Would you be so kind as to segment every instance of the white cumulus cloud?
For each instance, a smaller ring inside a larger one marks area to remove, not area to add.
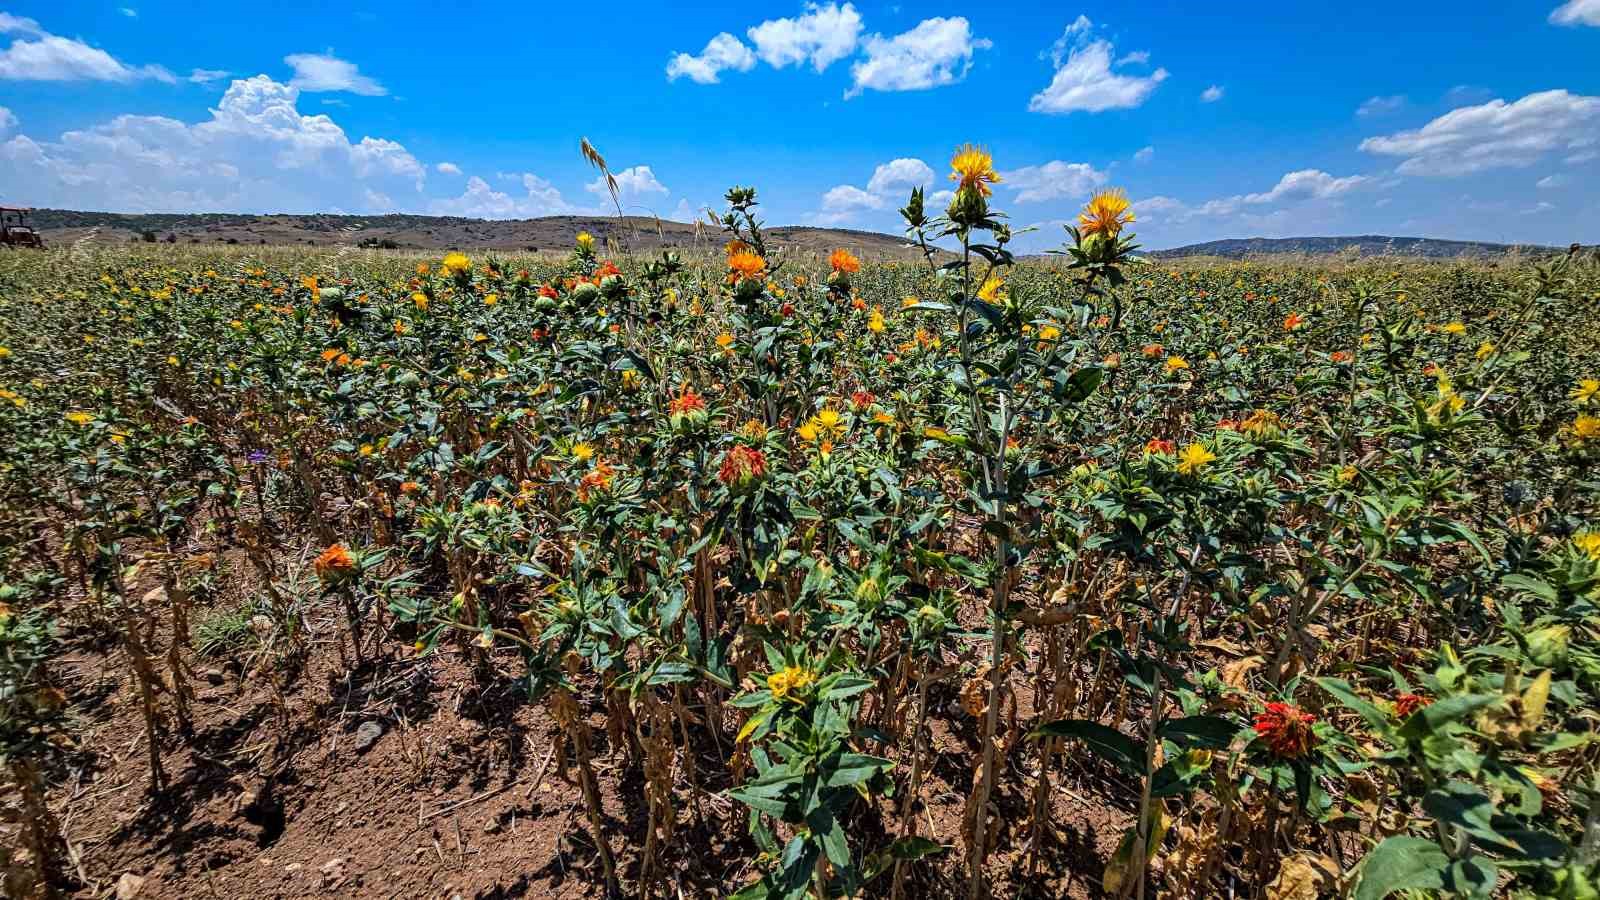
[[[1217,102],[1222,99],[1225,93],[1225,89],[1221,86],[1217,85],[1211,85],[1201,93],[1200,98],[1202,102],[1209,103]]]
[[[1580,162],[1600,138],[1600,97],[1575,95],[1565,90],[1551,90],[1528,95],[1511,103],[1498,98],[1483,104],[1459,108],[1432,120],[1421,128],[1368,138],[1359,147],[1369,153],[1404,158],[1395,171],[1405,175],[1436,176],[1461,176],[1499,168],[1527,167],[1555,153],[1569,153]]]
[[[17,128],[19,120],[11,110],[0,105],[0,138],[4,138]]]
[[[331,52],[324,54],[299,53],[286,56],[283,61],[295,71],[289,85],[305,92],[346,92],[369,96],[381,96],[388,93],[386,88],[373,78],[360,73],[357,64],[333,56]]]
[[[129,82],[146,79],[172,83],[177,80],[170,71],[158,65],[133,66],[120,61],[107,52],[78,40],[47,33],[35,20],[0,12],[0,33],[15,36],[10,46],[0,53],[0,80],[39,81],[84,81]]]
[[[206,120],[193,124],[162,116],[121,115],[93,127],[65,132],[53,141],[39,141],[21,133],[0,144],[0,194],[34,205],[132,212],[240,211],[245,212],[323,211],[338,208],[373,212],[368,196],[414,195],[422,189],[426,169],[402,144],[384,138],[365,137],[355,142],[327,115],[302,115],[296,106],[300,90],[262,75],[232,82]]]
[[[1029,111],[1056,114],[1079,111],[1098,112],[1112,109],[1133,108],[1141,105],[1169,74],[1165,68],[1158,68],[1147,76],[1113,72],[1114,46],[1109,40],[1093,38],[1093,25],[1085,16],[1079,16],[1049,50],[1049,54],[1056,71],[1049,85],[1030,99]],[[1148,63],[1148,54],[1131,54],[1118,61],[1118,66]]]
[[[447,161],[436,164],[435,169],[440,174],[455,176],[461,176],[463,173],[459,166],[453,163]]]
[[[1109,175],[1087,163],[1072,163],[1057,160],[1038,165],[1002,172],[1002,185],[1008,185],[1017,191],[1015,201],[1019,203],[1039,202],[1057,199],[1074,199],[1082,197],[1107,182]]]
[[[523,193],[519,196],[495,190],[479,176],[471,176],[463,193],[457,197],[432,201],[428,209],[434,214],[491,219],[529,218],[572,213],[580,211],[563,199],[560,191],[544,179],[531,173],[515,173],[506,176],[520,183]]]
[[[855,51],[862,29],[862,18],[852,4],[826,4],[807,3],[803,16],[768,20],[747,30],[747,36],[755,46],[755,54],[774,69],[809,61],[817,72],[822,72],[830,65]]]
[[[880,195],[921,186],[925,187],[933,181],[934,173],[931,167],[919,158],[897,158],[887,163],[877,166],[867,185],[867,191],[873,194]]]
[[[1219,218],[1255,211],[1268,207],[1310,203],[1317,201],[1337,201],[1348,193],[1373,184],[1373,177],[1357,175],[1336,177],[1324,171],[1313,169],[1305,169],[1286,173],[1270,190],[1216,198],[1194,206],[1169,196],[1156,196],[1136,201],[1133,208],[1141,219],[1161,219],[1171,222],[1184,222],[1198,217]]]
[[[712,38],[698,56],[680,52],[674,55],[669,61],[666,71],[669,82],[684,76],[699,84],[718,83],[720,71],[730,69],[744,73],[754,67],[756,60],[755,54],[736,37],[726,32],[722,32]]]
[[[648,165],[638,165],[614,173],[620,201],[626,205],[630,200],[637,202],[651,195],[669,195],[669,189],[660,183]],[[610,194],[603,175],[585,185],[585,190],[609,203]]]
[[[819,224],[837,224],[852,220],[863,213],[893,209],[904,203],[911,189],[919,187],[927,189],[936,177],[933,169],[920,158],[898,158],[876,166],[865,188],[847,184],[837,185],[824,193],[821,198],[820,211],[812,215],[811,219]]]
[[[888,91],[921,90],[953,83],[963,79],[971,67],[974,51],[992,47],[991,41],[973,36],[968,20],[963,17],[937,17],[924,20],[911,30],[890,38],[877,34],[870,35],[865,42],[865,57],[851,66],[853,85],[845,94],[846,100],[867,90]]]
[[[1584,25],[1600,27],[1600,0],[1570,0],[1551,12],[1549,19],[1550,23],[1569,26]]]

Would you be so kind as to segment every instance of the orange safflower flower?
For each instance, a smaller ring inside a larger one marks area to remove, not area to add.
[[[830,266],[833,271],[848,274],[855,273],[860,270],[860,262],[858,258],[847,250],[842,248],[834,250],[829,259]]]
[[[607,463],[600,461],[593,468],[580,479],[577,492],[580,502],[586,502],[593,492],[609,490],[614,476],[614,469]]]
[[[1283,328],[1287,331],[1293,331],[1301,327],[1305,321],[1304,317],[1297,312],[1295,312],[1286,317],[1283,321]]]
[[[685,386],[679,396],[671,400],[669,406],[670,412],[680,414],[695,411],[702,411],[706,409],[706,405],[702,397],[694,392],[692,388]]]
[[[742,278],[752,278],[759,277],[766,267],[766,261],[760,256],[747,250],[742,250],[729,256],[728,263],[730,271]]]
[[[322,552],[314,561],[314,569],[319,579],[325,582],[335,582],[346,578],[354,571],[355,561],[349,550],[342,544],[334,544]]]

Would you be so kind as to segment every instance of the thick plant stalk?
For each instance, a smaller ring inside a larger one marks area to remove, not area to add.
[[[124,613],[122,632],[125,649],[129,656],[131,669],[140,694],[141,708],[145,724],[151,774],[151,792],[159,792],[165,788],[165,776],[160,757],[160,716],[155,694],[156,688],[161,685],[160,676],[155,672],[133,619],[133,612],[129,610]]]
[[[63,879],[67,847],[58,821],[45,802],[45,786],[43,776],[33,763],[19,757],[12,760],[10,768],[18,789],[22,847],[31,855],[31,871],[27,875],[35,883],[19,885],[23,891],[33,890],[39,897],[52,898],[60,895],[57,886]]]
[[[924,673],[917,684],[917,710],[913,730],[912,753],[912,769],[905,796],[902,801],[900,834],[902,839],[914,836],[916,832],[914,812],[914,802],[920,791],[923,759],[923,733],[926,721],[928,692],[931,683],[944,673]],[[905,859],[896,859],[891,897],[896,900],[903,896],[905,873]]]
[[[1003,663],[1008,632],[1006,613],[1011,582],[1009,568],[1010,543],[1002,537],[997,539],[995,561],[997,581],[991,602],[992,625],[990,663],[990,682],[982,743],[982,765],[972,813],[973,827],[973,843],[968,895],[971,900],[978,900],[983,891],[983,863],[987,853],[987,808],[993,788],[995,757],[994,740],[998,725],[999,699],[1004,678]],[[1007,395],[1002,393],[1000,399],[1001,428],[995,460],[987,468],[989,492],[995,503],[995,521],[1003,534],[1007,526],[1007,501],[1001,492],[1006,489],[1005,452],[1009,437],[1011,418]]]
[[[609,896],[621,896],[617,878],[615,862],[603,832],[602,808],[596,779],[592,767],[588,724],[581,719],[576,701],[568,691],[558,688],[551,696],[551,714],[572,741],[592,836],[602,865]]]
[[[166,655],[177,719],[180,727],[185,734],[193,730],[190,706],[194,693],[191,683],[192,669],[181,652],[192,644],[188,616],[189,594],[177,576],[169,578],[165,588],[166,597],[171,609],[172,634]]]

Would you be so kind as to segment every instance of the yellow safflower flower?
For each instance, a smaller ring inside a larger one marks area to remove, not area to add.
[[[1600,393],[1600,379],[1582,379],[1568,396],[1579,405],[1586,405],[1595,399]]]
[[[989,185],[1001,182],[1001,178],[994,167],[992,156],[986,149],[970,144],[966,144],[957,149],[950,162],[952,170],[950,179],[959,183],[958,189],[975,188],[983,197],[993,193]]]
[[[795,694],[803,690],[816,680],[815,674],[799,667],[790,666],[768,676],[767,683],[774,699],[780,701],[790,699]]]
[[[1196,474],[1211,462],[1217,459],[1216,455],[1210,451],[1203,445],[1197,442],[1188,445],[1180,452],[1177,470],[1180,474],[1189,475]]]

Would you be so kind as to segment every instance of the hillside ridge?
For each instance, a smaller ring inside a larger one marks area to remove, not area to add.
[[[75,242],[93,233],[93,240],[107,243],[148,240],[177,242],[323,246],[349,244],[404,250],[478,249],[526,252],[567,250],[579,232],[587,231],[603,242],[612,241],[632,252],[651,252],[663,248],[718,247],[723,241],[722,232],[705,222],[686,223],[646,216],[617,217],[569,215],[516,219],[491,219],[394,213],[381,215],[196,213],[118,213],[37,208],[30,212],[31,223],[51,244]],[[842,246],[869,258],[911,258],[920,254],[899,236],[857,229],[789,225],[764,228],[768,243],[783,249],[825,253]]]
[[[1411,256],[1425,258],[1479,258],[1499,256],[1514,252],[1543,254],[1563,252],[1565,248],[1526,244],[1514,244],[1381,235],[1358,235],[1354,236],[1312,236],[1277,238],[1228,238],[1152,251],[1148,255],[1157,258],[1176,258],[1196,256],[1211,256],[1231,258],[1278,254],[1326,255],[1356,252],[1363,256]]]

